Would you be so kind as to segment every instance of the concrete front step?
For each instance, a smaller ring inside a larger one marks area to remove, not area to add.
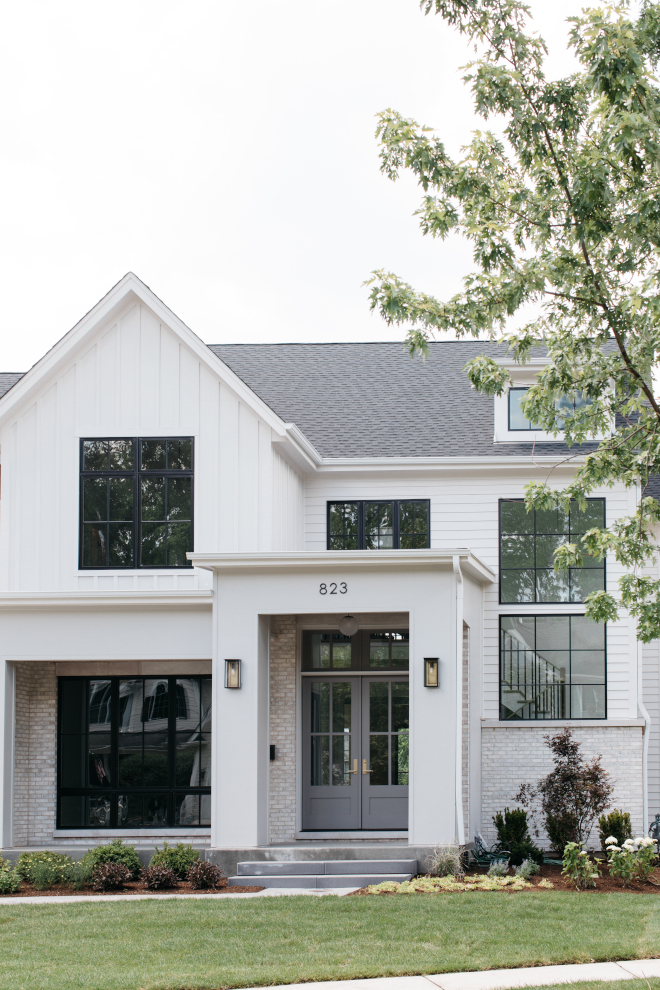
[[[356,875],[363,873],[367,875],[384,874],[408,874],[413,875],[417,873],[417,859],[357,860],[349,859],[345,860],[284,861],[246,861],[238,863],[236,872],[239,877],[279,877],[285,875],[300,876],[337,875],[345,874]]]
[[[412,873],[373,873],[350,874],[346,873],[322,874],[291,873],[279,875],[241,875],[228,877],[228,886],[234,886],[257,885],[269,888],[290,888],[323,889],[350,887],[357,888],[392,880],[397,882],[401,882],[411,879]]]

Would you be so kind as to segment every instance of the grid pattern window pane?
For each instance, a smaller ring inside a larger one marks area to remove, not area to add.
[[[522,616],[500,616],[500,719],[504,721],[518,720],[569,719],[606,719],[606,627],[582,616],[566,615]]]
[[[81,470],[80,511],[81,517],[80,568],[189,567],[185,554],[193,548],[193,438],[81,440]]]
[[[544,428],[531,422],[522,411],[521,404],[528,390],[528,387],[515,387],[508,390],[508,430],[513,431],[538,431]],[[572,396],[563,396],[556,400],[555,407],[560,415],[557,420],[558,429],[563,429],[565,418],[572,416],[576,409],[589,403],[589,399],[582,391],[578,391]]]
[[[500,500],[500,601],[504,603],[543,602],[582,602],[590,592],[605,589],[605,561],[593,558],[583,553],[583,568],[571,568],[565,572],[554,572],[554,551],[566,542],[580,543],[580,538],[588,529],[605,527],[605,499],[589,499],[583,511],[573,501],[568,512],[561,508],[528,512],[522,500]]]
[[[59,678],[58,767],[58,817],[61,827],[74,828],[172,827],[180,825],[200,827],[209,825],[211,769],[211,677],[164,677],[146,678]]]
[[[430,547],[430,504],[428,500],[397,500],[393,501],[353,501],[328,503],[327,536],[327,547],[331,550],[347,550],[368,549],[372,550],[395,549],[424,549]]]

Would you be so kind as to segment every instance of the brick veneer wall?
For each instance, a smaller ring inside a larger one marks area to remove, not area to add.
[[[482,727],[482,831],[487,841],[492,842],[497,839],[491,817],[506,806],[515,807],[515,796],[522,782],[533,783],[550,772],[553,766],[551,754],[544,742],[544,735],[557,733],[559,729],[545,727],[541,725],[526,727]],[[611,774],[614,790],[610,806],[629,811],[634,835],[642,834],[642,728],[637,726],[576,726],[573,730],[574,737],[581,745],[583,756],[588,759],[602,753],[604,767]],[[592,831],[588,845],[600,846],[597,828]],[[547,848],[550,844],[543,833],[539,843]]]
[[[275,616],[271,618],[270,641],[270,743],[276,746],[276,760],[270,763],[270,793],[269,816],[270,842],[290,841],[295,839],[296,825],[296,652],[297,628],[295,616]]]
[[[43,662],[16,663],[14,790],[13,816],[14,824],[14,845],[35,845],[52,841],[56,810],[56,723],[57,701],[55,664]]]

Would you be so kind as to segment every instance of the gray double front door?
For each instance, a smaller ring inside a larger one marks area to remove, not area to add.
[[[408,828],[409,742],[409,701],[407,676],[348,676],[336,674],[327,676],[312,674],[303,677],[303,803],[302,826],[304,830],[399,830]]]

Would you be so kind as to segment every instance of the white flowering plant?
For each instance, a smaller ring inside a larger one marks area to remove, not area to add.
[[[637,837],[633,839],[628,839],[620,846],[614,836],[609,836],[605,843],[610,875],[620,878],[624,887],[634,880],[641,882],[647,881],[656,866],[657,860],[654,841],[648,837]]]
[[[591,860],[587,852],[581,849],[581,844],[574,842],[568,842],[564,849],[562,873],[578,890],[588,887],[596,887],[596,879],[601,875],[596,863]]]

